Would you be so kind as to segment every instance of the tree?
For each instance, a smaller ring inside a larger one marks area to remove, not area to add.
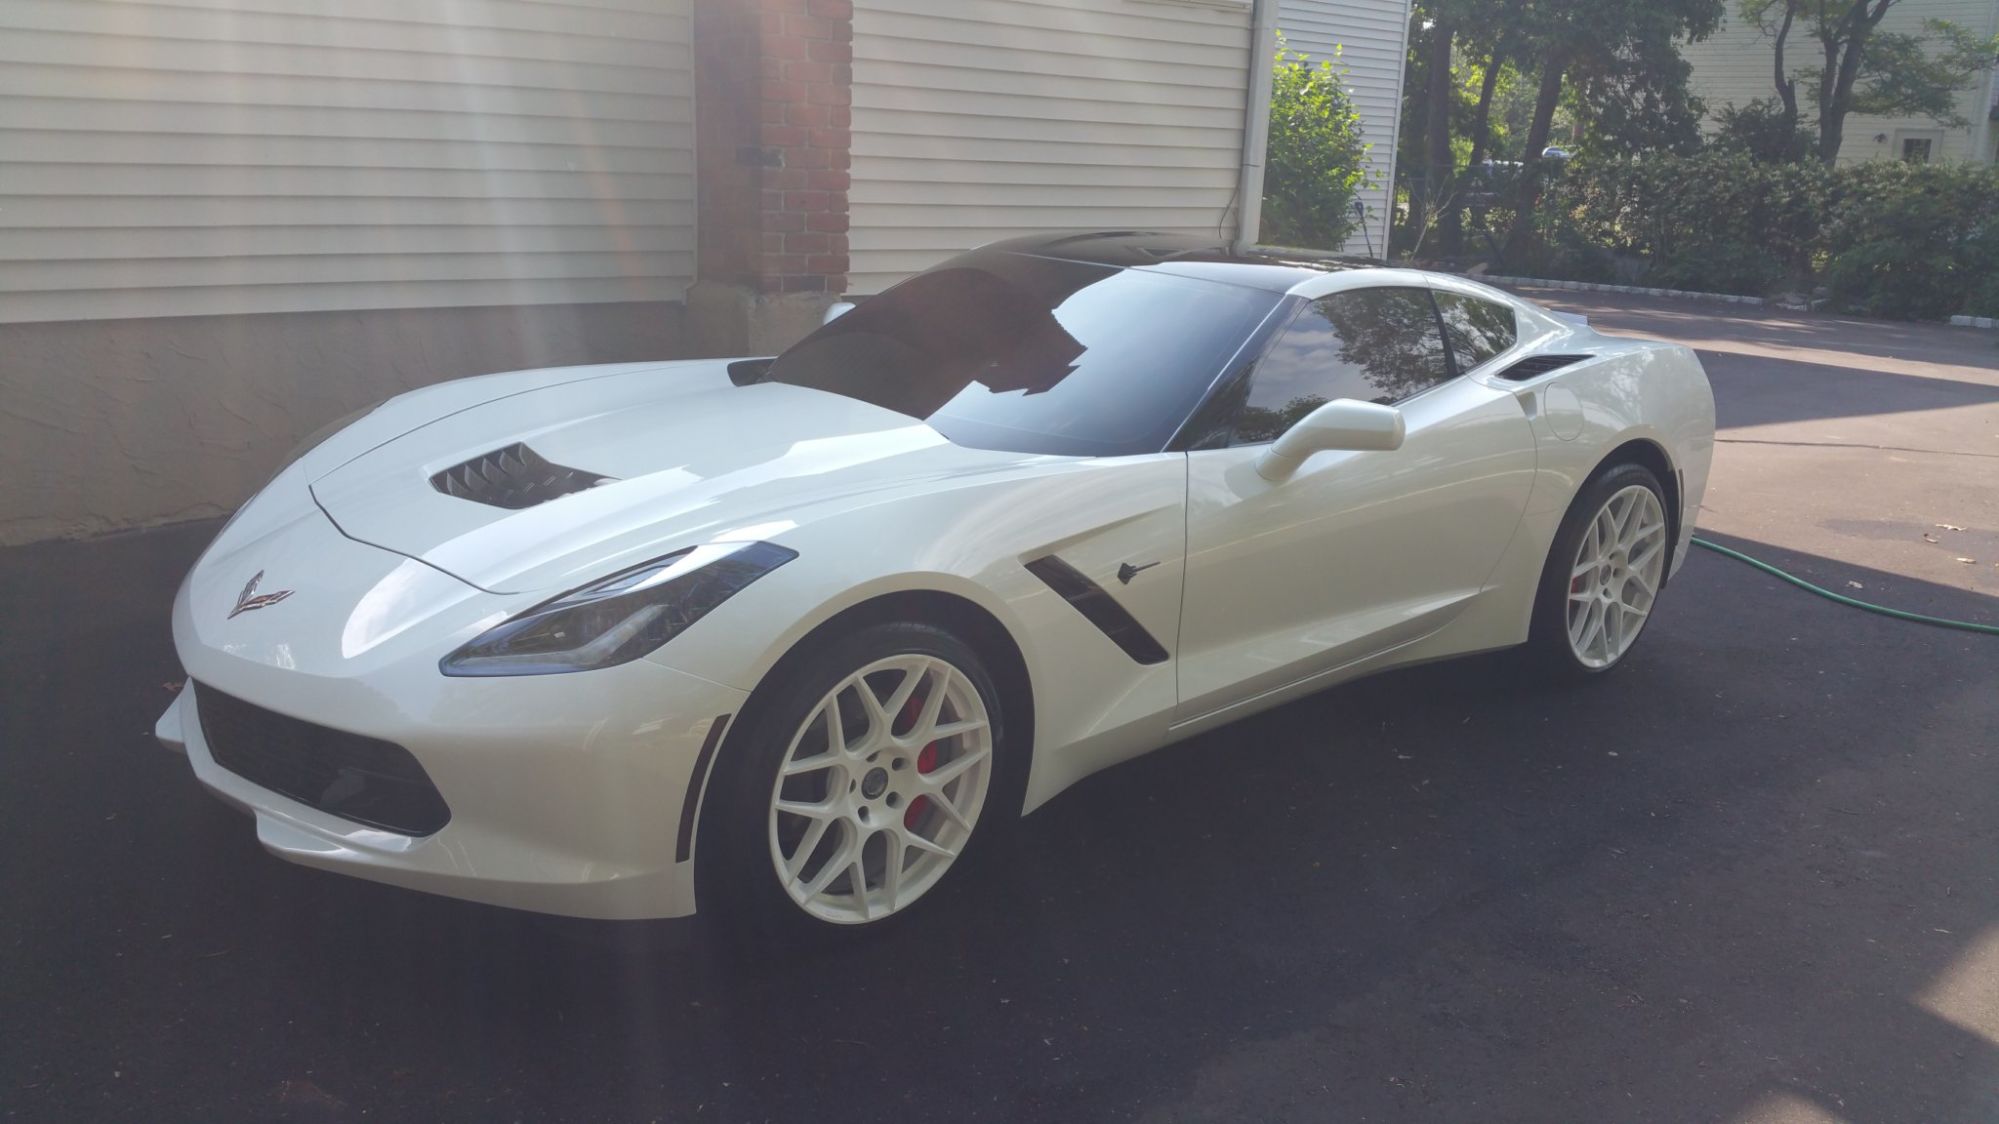
[[[1956,108],[1956,96],[1970,86],[1977,74],[1993,65],[1999,41],[1983,39],[1948,21],[1927,20],[1923,35],[1881,31],[1882,20],[1905,0],[1740,0],[1739,14],[1773,40],[1773,80],[1790,128],[1800,124],[1799,84],[1810,94],[1816,109],[1817,157],[1828,166],[1835,162],[1842,145],[1846,118],[1854,113],[1883,116],[1922,116],[1948,126],[1964,123]],[[1790,70],[1785,55],[1790,35],[1800,24],[1819,46],[1820,65]]]
[[[1717,112],[1716,146],[1722,150],[1742,153],[1758,163],[1793,163],[1815,158],[1817,144],[1815,135],[1799,125],[1795,106],[1786,106],[1776,99],[1755,99],[1743,106],[1729,105]]]
[[[1525,167],[1515,190],[1515,218],[1502,257],[1516,257],[1532,235],[1532,213],[1542,182],[1541,160],[1566,81],[1572,73],[1583,79],[1582,95],[1599,113],[1614,106],[1619,116],[1611,119],[1625,131],[1677,103],[1682,123],[1665,122],[1664,132],[1686,131],[1691,120],[1685,86],[1688,70],[1678,54],[1678,43],[1711,35],[1724,13],[1724,0],[1532,0],[1523,11],[1523,27],[1543,58],[1539,89],[1523,155]],[[1618,94],[1638,90],[1636,101],[1619,103]]]
[[[1337,248],[1353,235],[1361,221],[1353,206],[1359,191],[1371,184],[1367,168],[1368,145],[1358,112],[1338,72],[1329,59],[1314,66],[1304,54],[1287,51],[1280,35],[1274,69],[1260,240],[1286,246]]]

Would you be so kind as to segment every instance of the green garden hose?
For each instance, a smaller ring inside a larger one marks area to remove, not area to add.
[[[1695,536],[1691,541],[1696,545],[1742,562],[1791,584],[1836,602],[1867,611],[1907,621],[1972,632],[1999,635],[1999,626],[1934,617],[1873,604],[1845,596],[1820,587],[1746,554]]]

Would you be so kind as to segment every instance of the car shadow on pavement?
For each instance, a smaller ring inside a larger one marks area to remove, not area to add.
[[[1704,552],[1690,558],[1629,665],[1598,684],[1549,686],[1505,653],[1383,675],[1277,709],[1092,778],[1024,821],[1009,851],[880,938],[826,950],[743,955],[686,923],[579,923],[457,903],[292,867],[261,853],[246,820],[211,800],[145,733],[177,675],[163,621],[172,586],[212,526],[0,557],[0,588],[38,590],[9,601],[0,730],[13,774],[0,799],[9,909],[0,921],[1,1087],[26,1119],[543,1119],[1740,1120],[1774,1096],[1804,1102],[1840,1121],[1989,1120],[1999,1113],[1999,1024],[1979,1021],[1977,948],[1999,916],[1998,818],[1999,640],[1900,623],[1831,604]],[[1967,613],[1985,598],[1938,586],[1932,609]]]
[[[1796,360],[1778,360],[1703,352],[1701,358],[1717,399],[1717,427],[1724,430],[1817,419],[1859,417],[1999,404],[1999,372],[1991,384],[1955,379],[1867,370]]]

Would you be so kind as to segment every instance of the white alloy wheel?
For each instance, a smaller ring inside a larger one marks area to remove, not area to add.
[[[908,907],[937,883],[969,841],[992,785],[993,731],[983,698],[967,674],[942,657],[914,653],[881,658],[853,672],[819,700],[793,735],[772,790],[768,831],[771,862],[788,897],[809,915],[834,924],[859,924],[879,920]]]
[[[1568,642],[1575,659],[1590,669],[1604,669],[1617,662],[1635,641],[1647,620],[1663,578],[1667,540],[1667,523],[1658,496],[1649,488],[1635,483],[1613,493],[1595,515],[1583,535],[1569,575],[1566,619]]]

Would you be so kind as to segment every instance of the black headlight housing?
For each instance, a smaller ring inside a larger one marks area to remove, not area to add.
[[[560,674],[615,666],[644,656],[662,646],[739,591],[797,556],[796,552],[767,542],[709,544],[680,551],[626,570],[536,606],[488,630],[439,661],[440,672],[448,676],[474,677]]]

